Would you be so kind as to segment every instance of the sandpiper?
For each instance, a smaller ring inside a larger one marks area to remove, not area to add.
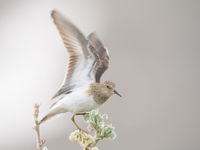
[[[107,50],[102,43],[95,33],[91,33],[88,37],[85,37],[79,29],[67,19],[61,15],[58,11],[53,10],[51,15],[56,26],[59,31],[60,35],[69,54],[69,59],[67,75],[65,79],[63,84],[56,94],[52,97],[52,104],[49,109],[47,114],[40,120],[40,124],[52,117],[57,115],[61,113],[69,112],[73,112],[72,120],[76,127],[81,130],[77,124],[74,119],[75,115],[83,115],[89,111],[97,108],[105,102],[114,94],[121,96],[115,89],[115,82],[107,81],[100,83],[100,79],[102,75],[108,67],[109,63],[109,55]]]

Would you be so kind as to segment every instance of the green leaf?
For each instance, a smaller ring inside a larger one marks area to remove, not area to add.
[[[116,135],[114,131],[114,127],[111,125],[104,125],[100,130],[98,134],[100,135],[97,135],[101,137],[102,138],[109,139],[113,139],[117,136]]]
[[[100,134],[96,134],[96,139],[102,139],[102,136]]]
[[[86,122],[89,120],[89,114],[85,114],[83,117]]]
[[[114,127],[112,125],[108,125],[104,123],[104,119],[108,119],[107,115],[106,114],[100,115],[98,112],[98,110],[93,110],[87,114],[83,116],[85,121],[86,121],[87,124],[88,122],[88,129],[90,130],[94,130],[94,129],[98,131],[96,134],[96,138],[99,139],[113,139],[117,136],[116,135],[114,131]]]

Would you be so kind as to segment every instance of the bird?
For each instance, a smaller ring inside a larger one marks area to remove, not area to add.
[[[65,47],[69,55],[68,66],[66,75],[60,89],[56,93],[52,98],[52,103],[47,112],[40,120],[39,123],[40,124],[48,120],[53,117],[63,113],[71,112],[73,115],[71,119],[77,128],[77,129],[82,130],[78,125],[75,120],[75,115],[84,115],[90,111],[99,107],[104,103],[114,94],[116,94],[121,97],[121,96],[115,89],[115,83],[110,81],[100,82],[100,79],[104,72],[108,69],[109,65],[109,57],[108,50],[104,46],[99,38],[95,32],[90,33],[87,37],[68,19],[56,10],[52,10],[51,15],[52,19],[58,30]]]

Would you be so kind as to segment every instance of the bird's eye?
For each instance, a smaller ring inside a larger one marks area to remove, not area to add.
[[[107,85],[106,87],[109,89],[111,89],[111,86]]]

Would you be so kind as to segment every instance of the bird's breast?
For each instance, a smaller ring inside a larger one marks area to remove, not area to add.
[[[100,106],[99,105],[99,104],[94,101],[93,96],[87,94],[86,90],[82,90],[80,91],[76,91],[69,94],[64,97],[60,102],[61,102],[63,107],[69,111],[75,113],[79,112],[83,112],[92,111],[90,110],[95,109]]]

